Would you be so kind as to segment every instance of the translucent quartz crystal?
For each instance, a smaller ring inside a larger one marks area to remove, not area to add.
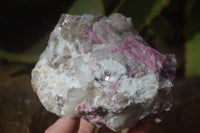
[[[60,116],[67,116],[71,118],[80,117],[98,126],[106,126],[115,131],[119,131],[125,128],[131,127],[141,122],[149,121],[151,119],[157,122],[160,121],[159,114],[164,111],[170,109],[171,105],[169,98],[169,94],[172,86],[175,75],[175,69],[176,61],[173,55],[167,54],[162,54],[149,46],[137,33],[132,24],[131,18],[127,18],[120,14],[116,13],[107,17],[96,15],[90,15],[86,14],[81,16],[75,15],[63,14],[55,28],[51,34],[47,47],[40,57],[40,58],[32,72],[32,85],[39,98],[46,109]]]

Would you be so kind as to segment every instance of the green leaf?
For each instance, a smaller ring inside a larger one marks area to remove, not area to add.
[[[187,77],[196,76],[200,76],[200,32],[198,33],[196,33],[193,38],[190,39],[192,40],[188,40],[186,44],[186,69],[185,76]]]
[[[185,76],[188,77],[196,76],[200,76],[200,15],[199,11],[200,7],[200,1],[198,0],[191,0],[186,2],[186,35],[185,54],[186,58],[185,71]]]
[[[75,2],[68,12],[68,13],[76,15],[88,14],[96,14],[96,13],[104,15],[104,9],[102,0],[76,0]]]
[[[27,63],[31,63],[36,61],[38,56],[36,55],[29,55],[28,53],[26,54],[27,53],[21,54],[17,54],[5,51],[0,49],[0,57],[7,60],[11,61],[22,62]]]
[[[121,4],[119,8],[119,5],[115,11],[123,14],[128,17],[131,17],[133,20],[133,22],[137,30],[139,30],[146,25],[150,24],[151,20],[155,17],[160,14],[161,10],[168,4],[170,0],[126,0],[119,3]]]
[[[11,65],[7,67],[6,71],[10,74],[11,74],[11,75],[21,71],[25,69],[27,66],[25,64],[15,63],[13,64],[11,64]]]
[[[45,48],[47,44],[47,41],[48,37],[46,37],[40,41],[39,42],[39,43],[34,46],[30,49],[24,53],[16,53],[18,54],[14,53],[8,52],[1,49],[0,50],[0,58],[6,59],[6,60],[19,62],[24,63],[35,63],[38,59],[40,55]]]

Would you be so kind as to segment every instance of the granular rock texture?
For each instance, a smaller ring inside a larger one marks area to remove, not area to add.
[[[162,54],[149,46],[138,34],[133,27],[131,18],[127,18],[121,14],[115,13],[108,17],[104,17],[99,15],[81,15],[83,16],[63,14],[60,19],[57,25],[51,34],[47,47],[40,57],[40,58],[32,72],[32,86],[46,109],[60,116],[67,116],[71,118],[78,117],[85,119],[98,126],[106,126],[116,131],[133,126],[142,121],[148,121],[149,117],[157,122],[162,121],[156,116],[161,112],[170,110],[171,104],[169,96],[175,75],[175,69],[176,61],[173,55],[167,54]]]

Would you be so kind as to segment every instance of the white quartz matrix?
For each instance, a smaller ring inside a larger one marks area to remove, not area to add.
[[[119,131],[125,128],[131,127],[143,121],[149,121],[149,119],[155,119],[156,122],[160,121],[157,115],[161,112],[169,110],[171,106],[169,96],[175,75],[175,70],[176,60],[173,55],[167,54],[162,54],[149,46],[138,34],[133,26],[131,18],[128,18],[118,13],[114,13],[108,17],[97,15],[91,15],[85,14],[81,16],[75,15],[63,14],[55,28],[51,34],[46,49],[41,55],[35,67],[32,71],[32,85],[39,98],[46,109],[60,116],[66,116],[71,118],[80,117],[98,126],[105,126],[115,131]]]

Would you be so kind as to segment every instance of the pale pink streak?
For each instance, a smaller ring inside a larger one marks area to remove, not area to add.
[[[102,40],[101,42],[98,37],[97,36],[97,35],[93,30],[88,27],[89,26],[84,25],[82,29],[82,32],[91,40],[93,40],[91,41],[97,44],[102,44]]]
[[[108,81],[107,83],[109,91],[110,90],[118,90],[120,86],[120,84],[121,83],[117,82]]]
[[[163,120],[159,118],[155,118],[155,122],[158,123],[159,123]]]
[[[82,44],[79,44],[78,47],[79,52],[82,54],[85,52],[84,47]]]
[[[101,67],[94,62],[88,62],[87,65],[90,69],[94,71],[98,71],[100,68]]]

